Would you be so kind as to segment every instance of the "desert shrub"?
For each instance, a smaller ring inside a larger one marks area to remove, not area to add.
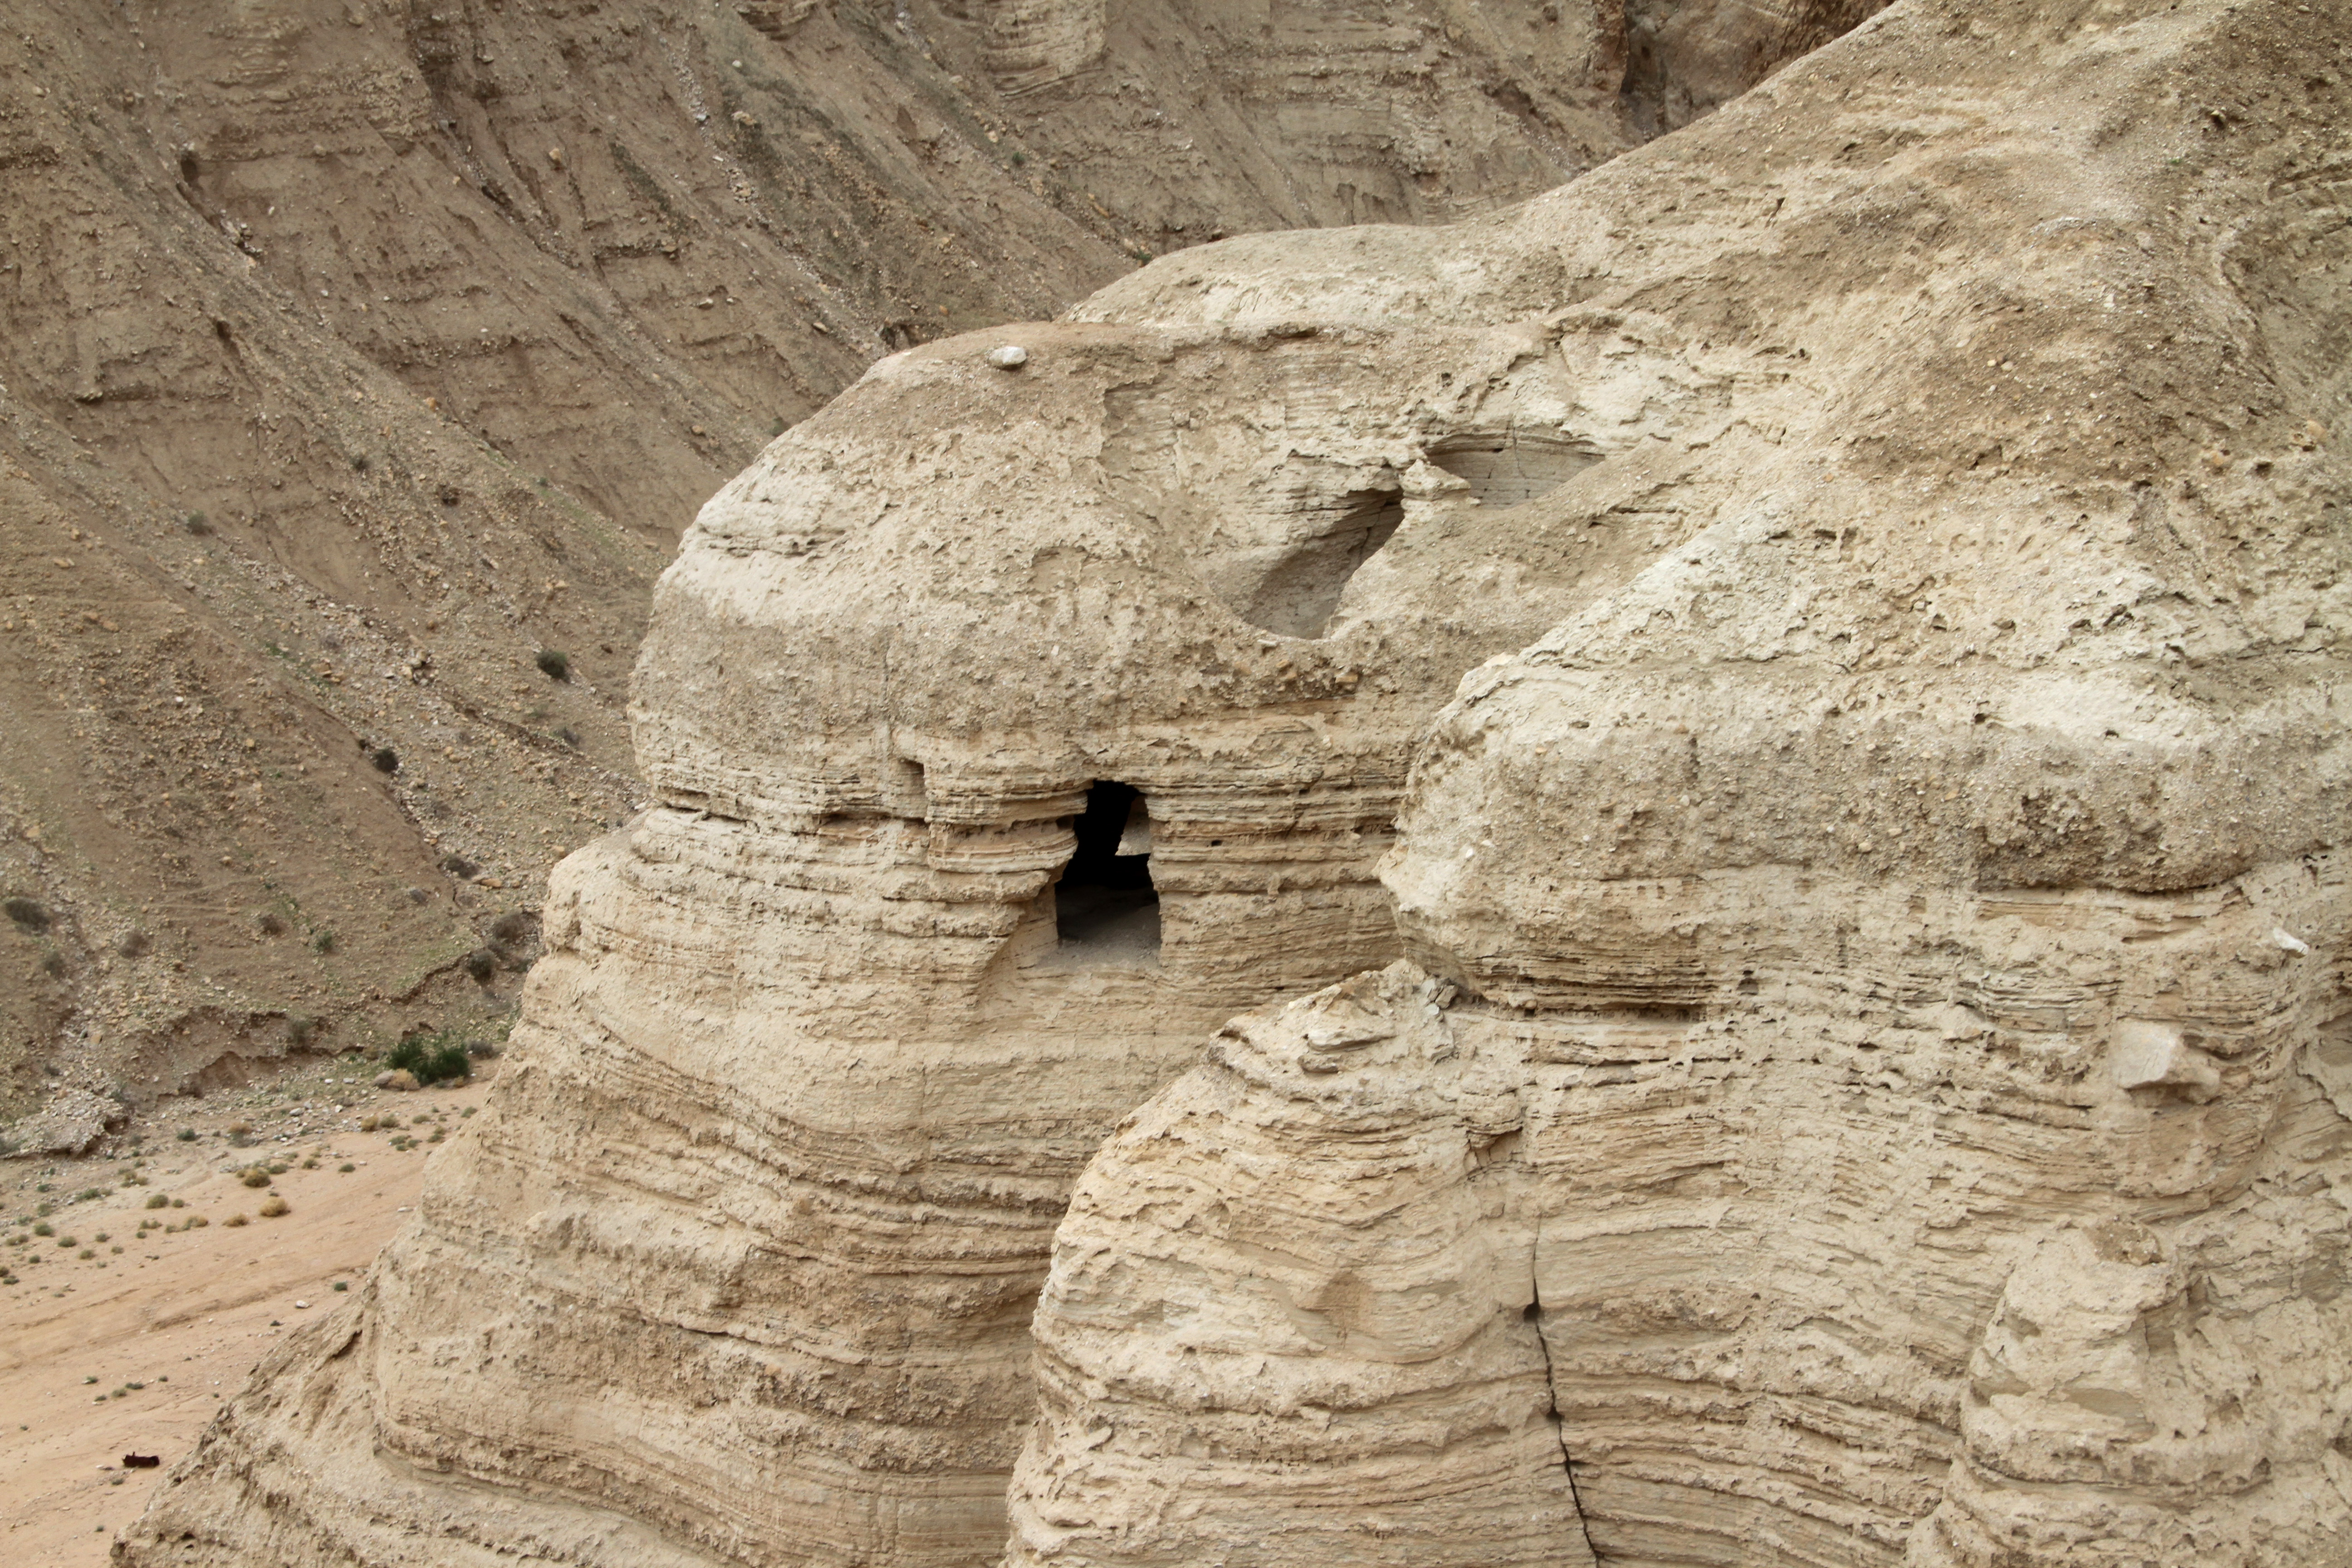
[[[305,1047],[311,1043],[317,1032],[317,1020],[307,1016],[294,1015],[288,1017],[286,1026],[289,1043],[296,1048]]]
[[[478,984],[488,984],[494,974],[497,965],[497,955],[488,948],[478,948],[465,956],[463,965],[469,976]]]
[[[478,873],[479,866],[460,855],[453,853],[445,856],[440,863],[444,870],[462,879],[469,879]]]
[[[243,1227],[251,1222],[242,1212],[230,1215],[223,1223],[226,1227]]]
[[[251,1134],[254,1129],[248,1122],[239,1121],[231,1125],[227,1130],[231,1136],[246,1136]]]
[[[488,935],[499,945],[513,945],[527,940],[530,935],[536,923],[532,916],[523,910],[511,910],[499,917],[488,928]]]
[[[182,1231],[208,1227],[209,1222],[205,1215],[197,1215],[188,1217],[181,1226]]]
[[[564,725],[554,731],[555,737],[568,747],[577,750],[581,744],[580,738],[575,729]]]
[[[399,1043],[384,1058],[389,1068],[410,1071],[421,1085],[470,1077],[470,1062],[462,1041],[452,1038],[446,1033],[415,1036]],[[385,1125],[396,1125],[396,1119],[388,1120]]]
[[[53,951],[44,956],[41,965],[42,972],[52,978],[61,978],[68,973],[68,964],[61,954]]]
[[[334,1292],[342,1293],[348,1290],[348,1281],[334,1281],[331,1288]]]
[[[150,1210],[168,1208],[171,1199],[165,1194],[158,1193],[151,1195],[145,1202],[144,1207]]]
[[[269,1173],[261,1166],[248,1167],[240,1174],[240,1182],[248,1188],[261,1188],[270,1184],[271,1177]]]
[[[0,912],[4,912],[11,921],[26,931],[37,934],[48,931],[53,920],[46,907],[33,899],[18,896],[13,896],[0,901]]]
[[[183,1142],[194,1142],[198,1135],[194,1128],[184,1128],[175,1132],[175,1140]]]
[[[117,954],[127,959],[135,959],[144,955],[152,949],[152,939],[145,931],[134,930],[122,937],[117,945]]]
[[[352,1173],[355,1172],[356,1168],[355,1164],[347,1162],[339,1165],[338,1169],[340,1173]]]
[[[356,472],[362,473],[369,471],[371,465],[371,458],[366,454],[352,454],[349,458],[352,468]]]
[[[37,1236],[46,1237],[55,1234],[54,1227],[45,1221],[37,1223],[32,1228],[33,1234]]]
[[[370,752],[370,763],[378,772],[389,775],[396,773],[401,765],[397,753],[392,747],[381,746]]]
[[[310,945],[314,952],[323,955],[334,952],[338,945],[338,938],[333,929],[321,927],[312,933]]]
[[[264,935],[274,936],[283,934],[287,928],[287,924],[283,917],[274,910],[263,910],[256,918],[256,925]]]
[[[88,1260],[95,1258],[96,1254],[93,1248],[86,1247],[80,1249],[77,1256],[79,1259]]]
[[[542,647],[536,655],[535,661],[538,668],[551,679],[559,681],[568,680],[570,672],[568,654],[561,650]]]
[[[186,513],[183,525],[189,534],[200,537],[209,535],[213,530],[205,513],[200,510]]]
[[[289,1206],[282,1196],[273,1195],[261,1205],[258,1211],[261,1216],[268,1218],[278,1217],[289,1212]]]

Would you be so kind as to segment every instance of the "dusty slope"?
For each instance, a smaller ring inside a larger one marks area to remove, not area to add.
[[[510,1078],[381,1268],[356,1335],[307,1343],[236,1404],[124,1548],[126,1562],[492,1562],[519,1546],[578,1563],[984,1563],[1013,1528],[1016,1562],[1853,1562],[2057,1563],[2125,1513],[2118,1552],[2179,1555],[2158,1514],[2215,1499],[2206,1534],[2252,1563],[2324,1548],[2344,1390],[2326,1375],[2342,1136],[2322,1083],[2342,944],[2340,668],[2347,22],[2340,5],[1901,5],[1717,115],[1522,207],[1458,226],[1251,237],[1160,261],[1021,339],[1025,367],[992,369],[977,334],[894,355],[721,490],[663,579],[638,685],[635,742],[657,808],[560,873]],[[2082,1378],[2172,1322],[2068,1321],[2049,1358],[1963,1383],[2011,1280],[2096,1275],[2095,1244],[2158,1306],[2185,1246],[2221,1285],[2286,1302],[2252,1354],[2297,1386],[2213,1457],[2132,1426],[2132,1390]],[[1436,984],[1360,982],[1360,1019],[1243,1020],[1210,1070],[1181,1077],[1224,1012],[1393,960],[1409,944],[1484,1020],[1476,1055],[1452,1048]],[[2273,1183],[2279,1246],[2214,1250],[2251,1182]],[[1148,859],[1155,901],[1112,921],[1114,844]],[[1040,1285],[1045,1412],[1013,1468],[1032,1407],[1027,1310]],[[1769,1307],[1719,1300],[1758,1257],[1782,1271]],[[1053,1263],[1046,1242],[1088,1152],[1111,1133]],[[1100,784],[1139,790],[1098,837]],[[1734,1126],[1706,1109],[1755,1079]]]
[[[0,1195],[10,1220],[0,1241],[0,1276],[14,1276],[0,1300],[0,1538],[11,1562],[49,1568],[100,1563],[163,1472],[121,1465],[126,1452],[174,1461],[244,1380],[300,1325],[347,1303],[376,1251],[413,1208],[436,1132],[463,1129],[487,1082],[418,1095],[381,1095],[369,1089],[354,1058],[263,1072],[255,1087],[172,1107],[169,1119],[136,1118],[128,1134],[145,1138],[126,1153],[8,1166]],[[260,1158],[287,1164],[266,1193],[246,1188],[234,1174]],[[260,1218],[259,1205],[273,1194],[287,1199],[290,1213]],[[360,1130],[388,1116],[399,1130]]]
[[[1657,33],[1662,10],[1407,0],[1346,6],[750,0],[730,6],[276,0],[221,8],[30,1],[0,45],[0,891],[41,906],[0,930],[0,1114],[33,1106],[45,1063],[91,1091],[159,1092],[227,1051],[270,1053],[315,1018],[358,1040],[476,1008],[458,962],[500,913],[538,903],[545,866],[626,810],[634,789],[617,708],[650,581],[693,509],[772,436],[839,390],[879,352],[983,321],[1050,313],[1153,252],[1223,233],[1365,217],[1448,217],[1541,189],[1631,143],[1669,77],[1703,104],[1867,6],[1741,7],[1718,39],[1692,5],[1623,101],[1633,38]],[[542,647],[570,656],[567,684],[533,668]]]

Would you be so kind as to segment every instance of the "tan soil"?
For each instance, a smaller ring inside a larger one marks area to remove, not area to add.
[[[261,1358],[285,1336],[353,1298],[374,1255],[414,1209],[432,1142],[392,1148],[420,1117],[454,1133],[487,1092],[488,1071],[461,1088],[398,1094],[373,1089],[374,1063],[310,1059],[237,1093],[166,1101],[108,1142],[112,1153],[0,1167],[0,1208],[12,1221],[0,1235],[24,1237],[42,1203],[58,1235],[0,1249],[19,1283],[0,1288],[0,1560],[28,1568],[67,1568],[104,1563],[114,1533],[137,1518],[154,1486]],[[267,1155],[291,1156],[290,1168],[263,1191],[246,1188],[234,1173]],[[136,1234],[145,1219],[176,1225],[203,1215],[206,1227],[175,1234]],[[361,1132],[361,1120],[383,1113],[399,1117],[402,1129]],[[290,1212],[273,1220],[257,1217],[262,1200],[283,1194]],[[249,1147],[235,1147],[227,1131],[242,1121],[256,1128]],[[124,1469],[124,1454],[156,1455],[160,1468]],[[147,1210],[152,1194],[163,1194],[185,1207]],[[254,1218],[244,1227],[223,1223],[239,1212]],[[192,1143],[173,1136],[183,1127],[199,1131]],[[70,1201],[94,1186],[105,1196]],[[146,1185],[121,1184],[135,1172]]]

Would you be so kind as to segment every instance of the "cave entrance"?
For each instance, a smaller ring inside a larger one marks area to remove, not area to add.
[[[1131,786],[1104,780],[1089,786],[1086,807],[1073,824],[1077,845],[1055,889],[1055,921],[1061,956],[1087,963],[1156,962],[1160,940],[1159,900],[1150,873],[1150,826],[1143,795]]]

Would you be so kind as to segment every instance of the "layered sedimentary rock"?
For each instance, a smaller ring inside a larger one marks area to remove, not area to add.
[[[1228,233],[1359,219],[1446,220],[1537,194],[1642,140],[1655,118],[1629,112],[1622,5],[1381,0],[1304,6],[1255,0],[740,0],[683,8],[652,0],[244,1],[231,7],[22,0],[0,43],[0,899],[31,899],[52,918],[0,927],[0,1129],[59,1082],[141,1100],[203,1084],[218,1060],[497,1017],[458,964],[500,916],[540,903],[546,867],[624,816],[637,795],[620,700],[654,578],[702,499],[884,353],[1010,318],[1051,314],[1157,253]],[[1719,97],[1819,37],[1778,4],[1725,21],[1692,10],[1654,77]],[[562,650],[570,678],[551,683],[533,658]]]
[[[1762,192],[1780,233],[1747,254],[1600,287],[1633,365],[1705,333],[1785,346],[1787,390],[1738,388],[1668,438],[1688,453],[1673,538],[1640,575],[1465,683],[1420,756],[1388,876],[1413,963],[1240,1019],[1199,1067],[1124,1123],[1080,1184],[1037,1318],[1043,1411],[1013,1486],[1016,1564],[1521,1561],[1510,1526],[1552,1506],[1518,1468],[1550,1442],[1582,1520],[1527,1560],[1654,1563],[2336,1563],[2352,1558],[2346,1047],[2342,555],[2345,300],[2316,283],[2345,262],[2340,154],[2300,128],[2340,120],[2342,14],[2327,70],[2265,89],[2249,78],[2291,13],[2107,10],[1975,20],[2034,59],[2032,100],[1991,111],[1962,49],[1910,55],[1921,123],[2028,125],[2006,154],[1951,128],[1882,162],[1864,195],[1832,170],[1874,142],[1844,110],[1801,188]],[[1712,134],[1789,135],[1941,18],[1901,10],[1727,112]],[[1844,286],[1804,299],[1771,286],[1776,268],[1834,248]],[[1597,227],[1606,188],[1666,160],[1671,142],[1575,192]],[[2198,104],[2208,130],[2149,111],[2168,100]]]
[[[2343,1206],[2341,623],[2347,26],[2341,5],[1898,6],[1706,120],[1517,210],[1453,228],[1254,237],[1160,261],[1055,323],[896,354],[719,493],[661,584],[635,698],[638,757],[660,805],[560,872],[512,1069],[357,1301],[263,1371],[121,1548],[130,1562],[985,1563],[1025,1563],[2326,1562],[2344,1536]]]

